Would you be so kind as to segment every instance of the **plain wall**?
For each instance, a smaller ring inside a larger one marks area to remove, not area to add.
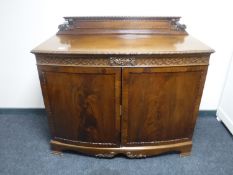
[[[200,108],[206,110],[216,109],[218,104],[226,72],[227,65],[232,52],[232,47],[233,25],[231,17],[233,16],[230,0],[212,1],[211,0],[175,1],[161,0],[157,1],[151,0],[135,1],[119,0],[115,1],[106,0],[90,1],[92,0],[79,1],[75,0],[55,1],[42,0],[38,1],[32,0],[20,0],[16,1],[10,0],[1,0],[0,3],[0,67],[0,108],[40,108],[44,106],[39,83],[34,55],[30,53],[30,50],[57,32],[57,26],[63,22],[63,16],[182,16],[181,23],[187,24],[187,30],[189,33],[216,50],[211,59],[203,96]]]
[[[222,120],[222,121],[232,134],[233,134],[233,110],[232,106],[233,102],[233,55],[232,55],[229,67],[228,68],[226,79],[224,85],[223,92],[222,92],[219,105],[217,109],[217,115],[220,120]]]

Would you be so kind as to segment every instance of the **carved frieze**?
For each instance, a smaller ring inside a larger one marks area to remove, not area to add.
[[[209,61],[209,57],[208,55],[188,56],[182,55],[179,57],[163,57],[155,56],[157,57],[149,56],[141,56],[134,57],[130,56],[120,57],[99,57],[101,58],[95,57],[82,57],[68,56],[70,55],[65,56],[55,55],[51,54],[47,55],[37,55],[37,64],[40,65],[60,65],[81,66],[118,66],[122,67],[145,66],[154,67],[159,66],[157,67],[166,66],[172,66],[193,65],[208,65]]]

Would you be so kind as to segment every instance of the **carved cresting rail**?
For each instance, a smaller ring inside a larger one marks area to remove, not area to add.
[[[185,30],[186,26],[179,23],[180,17],[65,17],[66,21],[58,26],[59,30],[57,34],[131,34],[129,33],[136,34],[181,34],[185,35],[187,34]]]

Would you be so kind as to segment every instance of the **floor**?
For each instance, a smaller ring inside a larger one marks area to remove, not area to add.
[[[9,113],[8,114],[0,113],[0,174],[3,175],[41,175],[54,174],[58,175],[62,174],[95,175],[117,175],[121,174],[125,175],[132,174],[134,175],[179,174],[197,175],[202,174],[214,174],[229,175],[233,174],[233,138],[232,136],[223,125],[216,120],[215,116],[205,116],[199,117],[196,127],[193,139],[193,146],[192,155],[184,158],[180,158],[179,154],[169,154],[143,159],[128,159],[124,157],[118,157],[111,159],[101,159],[77,154],[69,153],[62,154],[61,156],[51,154],[48,142],[49,142],[49,134],[46,116],[44,113]]]

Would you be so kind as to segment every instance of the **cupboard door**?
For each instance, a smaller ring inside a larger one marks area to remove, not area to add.
[[[165,142],[177,141],[191,138],[195,124],[203,88],[207,66],[194,66],[192,67],[175,67],[153,68],[123,68],[123,102],[122,106],[123,110],[122,127],[122,141],[123,145],[138,145],[142,144],[147,145]]]
[[[81,144],[85,145],[112,146],[119,145],[120,137],[120,104],[121,68],[92,68],[44,66],[38,68],[41,75],[43,73],[45,83],[47,85],[43,88],[43,93],[47,98],[46,107],[51,111],[50,118],[52,127],[53,139],[64,142]]]

